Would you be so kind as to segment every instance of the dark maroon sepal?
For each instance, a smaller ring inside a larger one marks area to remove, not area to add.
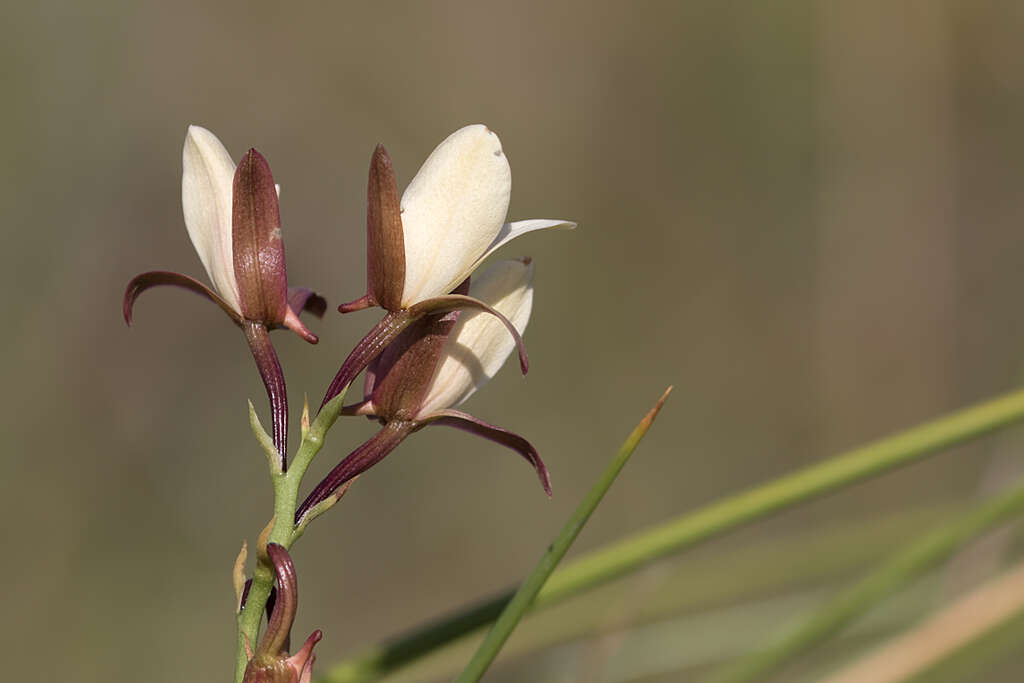
[[[321,409],[353,381],[356,377],[414,320],[406,311],[388,312],[369,333],[356,345],[342,364],[328,388],[320,407]]]
[[[294,521],[297,526],[309,510],[329,497],[343,485],[379,462],[396,448],[415,428],[415,423],[395,420],[386,424],[372,437],[343,459],[314,489],[297,509]]]
[[[200,281],[180,273],[165,271],[151,271],[135,276],[129,283],[124,294],[123,305],[123,315],[127,324],[131,326],[133,319],[133,305],[141,293],[153,287],[168,285],[184,288],[203,296],[216,304],[238,325],[242,325],[243,321],[238,312],[233,309],[216,293]]]
[[[270,340],[269,332],[266,326],[260,323],[246,321],[243,328],[259,372],[265,386],[271,408],[273,440],[280,457],[282,472],[287,468],[286,454],[288,425],[288,407],[287,392],[283,372],[275,350]]]
[[[547,495],[551,498],[552,492],[549,475],[547,469],[533,445],[523,437],[515,433],[490,424],[461,411],[450,409],[445,409],[421,418],[420,422],[424,425],[443,425],[457,428],[484,438],[504,446],[518,453],[533,466]]]
[[[372,402],[376,415],[388,420],[397,419],[411,420],[416,418],[430,389],[447,340],[461,311],[426,315],[413,322],[401,332],[376,360],[372,380],[368,379],[365,386],[372,387]]]
[[[311,289],[302,287],[288,287],[288,305],[295,313],[300,315],[304,312],[308,312],[318,318],[322,318],[327,309],[327,302],[325,298]]]
[[[429,388],[429,382],[435,372],[443,344],[435,341],[443,342],[451,330],[458,312],[431,316],[426,316],[414,325],[415,329],[404,329],[388,348],[367,365],[364,374],[364,400],[369,401],[376,391],[376,385],[392,372],[393,366],[401,363],[410,346],[415,346],[415,342],[422,340],[421,346],[430,346],[430,353],[425,349],[415,350],[416,361],[404,363],[415,367],[405,367],[401,371],[410,371],[410,379],[415,375],[423,386],[424,391]],[[451,293],[456,294],[467,294],[470,284],[469,277]],[[365,414],[372,417],[369,412],[357,413],[345,413],[343,408],[343,414]],[[434,337],[436,341],[424,340],[424,337]],[[421,321],[429,321],[421,325]],[[417,401],[416,412],[419,407]],[[420,398],[424,397],[421,391]]]
[[[288,305],[288,291],[278,198],[273,178],[268,163],[255,149],[250,149],[236,169],[233,183],[232,202],[232,246],[234,272],[238,285],[240,311],[245,319],[263,322],[267,326],[279,325],[284,322]]]
[[[515,340],[523,375],[528,372],[528,360],[524,343],[517,329],[507,318],[494,308],[480,300],[463,294],[453,293],[419,302],[407,309],[388,313],[355,347],[343,363],[329,387],[321,404],[321,408],[345,388],[411,324],[426,316],[436,316],[462,310],[477,310],[486,312],[498,318]],[[468,280],[455,291],[464,291]]]
[[[463,294],[454,293],[425,300],[417,303],[407,309],[410,316],[417,318],[423,315],[441,313],[459,310],[474,310],[483,311],[496,317],[507,329],[515,341],[520,363],[522,375],[527,374],[529,365],[525,345],[519,332],[511,321],[501,313],[491,306],[480,300]]]
[[[276,584],[275,599],[266,628],[257,651],[275,655],[287,652],[290,632],[298,606],[297,579],[293,562],[284,547],[275,543],[269,543],[266,548],[276,575]]]
[[[369,171],[367,199],[367,299],[390,311],[400,310],[405,282],[405,248],[399,194],[391,160],[383,145],[378,144],[372,156]]]
[[[288,656],[290,633],[297,609],[298,602],[297,579],[294,566],[288,553],[283,547],[275,543],[269,543],[266,548],[276,575],[276,599],[268,620],[267,626],[256,650],[252,652],[243,677],[243,683],[310,683],[314,659],[313,648],[322,639],[322,631],[314,631],[295,655]]]

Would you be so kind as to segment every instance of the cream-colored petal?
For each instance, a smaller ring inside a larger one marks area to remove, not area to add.
[[[232,190],[235,166],[229,154],[217,137],[207,129],[193,125],[188,130],[183,149],[182,202],[185,223],[192,242],[216,290],[233,309],[240,311],[238,290],[232,254]]]
[[[460,282],[468,276],[478,267],[480,263],[500,248],[517,237],[533,231],[545,229],[574,229],[578,226],[575,222],[553,219],[527,219],[503,224],[501,230],[492,243],[484,253],[458,281]]]
[[[406,260],[402,302],[404,307],[428,298],[449,293],[465,278],[501,231],[507,212],[511,188],[511,171],[497,135],[484,126],[478,124],[465,127],[453,133],[432,152],[403,194],[401,204]]]
[[[515,348],[515,343],[508,331],[493,315],[483,312],[463,310],[446,342],[429,391],[419,414],[424,415],[460,404],[495,375]],[[533,268],[531,263],[517,260],[497,262],[472,281],[469,294],[489,304],[509,319],[521,334],[526,328],[532,308],[533,292],[532,284]]]

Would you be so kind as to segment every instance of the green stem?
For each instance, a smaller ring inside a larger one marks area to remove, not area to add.
[[[1024,482],[1020,482],[1007,493],[986,501],[961,517],[937,528],[895,555],[881,567],[850,588],[840,593],[769,647],[743,659],[722,673],[706,678],[707,683],[741,683],[745,681],[760,680],[816,645],[824,641],[888,596],[928,569],[945,560],[963,544],[986,531],[1024,512]]]
[[[266,541],[276,543],[288,550],[297,536],[293,535],[295,514],[302,479],[313,459],[323,446],[325,436],[339,415],[346,391],[345,390],[325,405],[311,426],[304,434],[297,454],[287,473],[283,473],[271,463],[271,478],[274,494],[274,514],[271,531]],[[245,606],[237,616],[236,683],[241,683],[247,663],[246,642],[255,650],[261,621],[274,581],[275,574],[265,555],[265,548],[257,548],[258,558]],[[264,446],[268,438],[251,410],[251,419],[258,441]]]
[[[816,498],[997,430],[1024,419],[1024,389],[964,409],[837,456],[723,500],[590,553],[558,569],[537,596],[532,608],[546,607],[738,527],[804,501]],[[373,680],[495,620],[513,595],[509,591],[491,599],[468,607],[387,642],[372,646],[331,669],[324,679],[327,683],[350,683]]]
[[[596,483],[586,495],[553,542],[547,549],[534,569],[527,577],[506,607],[460,676],[456,679],[456,683],[475,683],[480,680],[555,568],[564,556],[648,430],[671,390],[670,386],[655,406],[635,428]]]

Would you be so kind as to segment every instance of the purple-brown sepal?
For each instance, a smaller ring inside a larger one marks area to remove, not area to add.
[[[276,599],[265,631],[255,652],[250,652],[250,657],[243,678],[243,683],[310,683],[315,659],[313,648],[323,636],[320,630],[314,631],[295,655],[288,656],[288,643],[298,604],[297,581],[293,563],[286,550],[276,543],[269,543],[266,548],[276,574]]]
[[[242,316],[248,320],[261,321],[268,325],[283,325],[288,307],[288,293],[278,196],[270,168],[263,155],[251,148],[235,169],[232,194],[232,254]]]
[[[216,304],[238,325],[242,325],[242,319],[237,312],[233,310],[227,302],[210,288],[201,282],[184,274],[168,271],[150,271],[135,276],[127,285],[123,299],[122,313],[127,325],[131,326],[133,321],[133,305],[141,293],[153,287],[167,285],[184,288],[203,296]]]

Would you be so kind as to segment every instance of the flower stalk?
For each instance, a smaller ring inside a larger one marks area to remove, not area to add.
[[[287,471],[271,468],[271,479],[274,496],[274,513],[267,538],[267,545],[276,544],[288,551],[303,531],[295,527],[294,520],[302,479],[312,461],[324,445],[326,435],[340,414],[345,394],[344,390],[340,395],[326,405],[310,425],[304,436],[291,466]],[[263,613],[273,588],[276,576],[273,568],[266,560],[257,562],[243,605],[237,616],[238,633],[236,647],[236,683],[241,683],[249,660],[247,645],[256,642]],[[262,430],[257,420],[251,422],[259,442],[265,444],[269,438]]]

